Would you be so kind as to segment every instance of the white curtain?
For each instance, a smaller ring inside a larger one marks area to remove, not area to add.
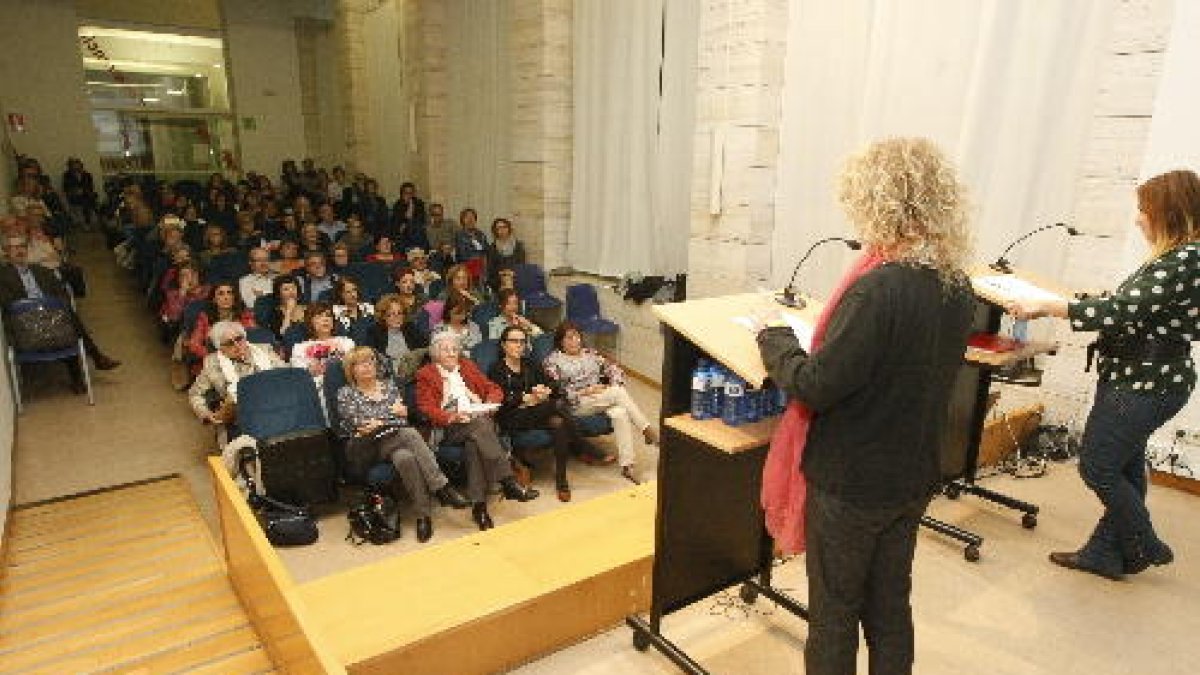
[[[691,148],[694,112],[695,66],[699,10],[695,0],[575,0],[573,20],[574,138],[571,220],[568,236],[568,263],[578,269],[610,276],[630,272],[670,274],[686,270]],[[664,10],[670,15],[664,40]]]
[[[446,4],[447,76],[449,93],[448,128],[454,131],[447,138],[434,140],[448,145],[448,174],[447,217],[456,218],[460,209],[470,206],[478,211],[481,226],[486,232],[493,217],[510,216],[508,172],[510,123],[512,115],[510,91],[509,8],[511,0],[438,0]],[[407,116],[407,110],[396,110],[396,116]]]
[[[957,0],[792,0],[789,21],[781,129],[781,151],[773,244],[772,281],[781,286],[805,248],[821,237],[852,232],[834,198],[836,179],[845,158],[871,141],[888,136],[927,136],[956,161],[972,196],[978,260],[993,261],[1009,241],[1036,226],[1070,220],[1075,184],[1094,99],[1096,71],[1111,10],[1109,3],[1086,0],[989,0],[971,3]],[[806,265],[803,288],[822,295],[829,293],[851,255],[846,249],[830,245]],[[1064,246],[1050,233],[1012,253],[1014,263],[1051,275],[1060,271]]]

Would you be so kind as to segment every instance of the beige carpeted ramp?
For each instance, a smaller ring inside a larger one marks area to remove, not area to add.
[[[229,583],[225,567],[188,487],[177,475],[18,507],[11,513],[0,582],[0,673],[70,673],[99,672],[173,673],[178,672],[234,674],[272,672],[272,665]]]

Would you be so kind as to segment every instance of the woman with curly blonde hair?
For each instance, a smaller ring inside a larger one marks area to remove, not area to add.
[[[867,640],[871,673],[911,673],[915,649],[909,594],[918,523],[940,480],[939,447],[952,387],[962,361],[974,305],[963,266],[970,252],[965,191],[951,163],[926,139],[894,138],[876,142],[847,162],[837,195],[867,249],[836,288],[817,323],[810,354],[801,347],[789,327],[767,325],[758,332],[759,349],[771,379],[792,399],[772,443],[764,474],[763,501],[769,530],[782,551],[807,551],[810,621],[804,657],[808,674],[854,673],[860,623]]]

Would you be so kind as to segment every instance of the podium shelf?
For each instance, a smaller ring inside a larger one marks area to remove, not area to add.
[[[669,427],[694,438],[720,451],[733,454],[768,445],[781,416],[774,416],[757,422],[735,427],[728,426],[719,419],[697,420],[687,413],[665,418],[664,424]]]

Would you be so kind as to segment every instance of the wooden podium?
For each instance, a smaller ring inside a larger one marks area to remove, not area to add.
[[[628,617],[636,649],[646,650],[651,644],[688,673],[707,672],[660,632],[662,617],[731,586],[741,584],[741,599],[752,603],[760,593],[802,618],[807,618],[806,606],[771,586],[772,541],[766,531],[760,500],[762,470],[770,439],[779,417],[737,427],[729,427],[719,420],[696,421],[690,415],[691,375],[700,357],[720,362],[756,388],[767,378],[753,333],[733,321],[773,302],[758,294],[742,294],[657,306],[653,309],[665,327],[662,382],[661,437],[658,471],[658,496],[650,611],[648,620],[636,615]],[[821,306],[815,302],[797,314],[814,324]]]

